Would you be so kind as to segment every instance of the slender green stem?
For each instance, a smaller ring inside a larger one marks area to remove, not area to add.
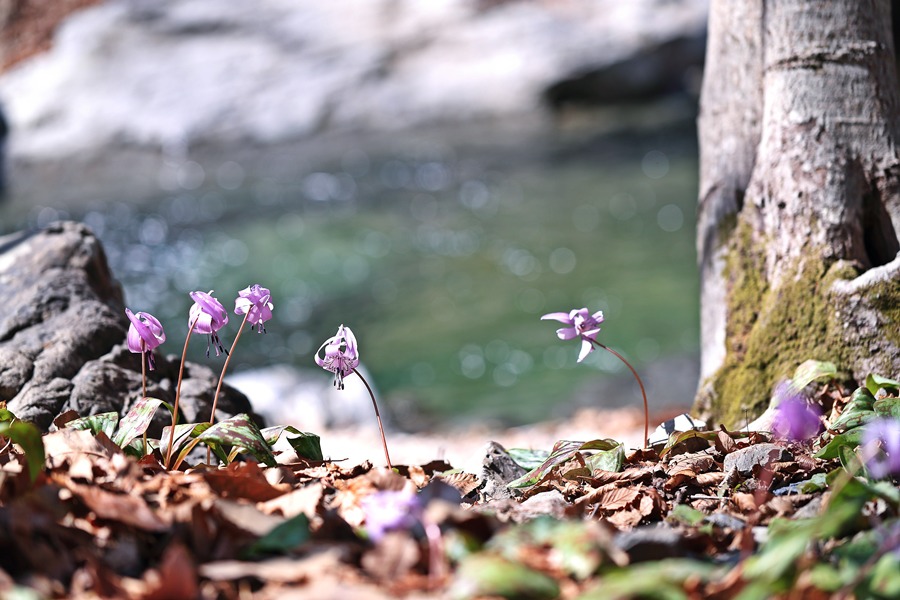
[[[231,350],[227,353],[222,370],[220,374],[214,396],[209,423],[213,426],[215,419],[215,413],[217,405],[217,401],[222,387],[225,374],[231,359],[234,353],[234,349],[247,321],[250,311],[248,310],[245,314],[231,347]],[[211,459],[211,450],[207,447],[207,464]]]
[[[173,410],[173,414],[168,446],[164,464],[168,468],[173,450],[174,440],[174,436],[177,419],[180,396],[180,391],[183,378],[183,374],[187,351],[191,335],[197,322],[196,319],[190,323],[190,327],[186,337],[181,360],[176,388],[176,392]]]
[[[360,378],[368,391],[372,400],[377,420],[381,435],[386,461],[389,469],[393,469],[387,446],[382,420],[380,414],[373,391],[366,379],[354,368],[352,371]]]
[[[621,354],[614,350],[595,340],[591,340],[596,346],[608,351],[617,357],[627,366],[634,376],[640,388],[642,394],[643,402],[645,423],[644,432],[644,448],[649,447],[649,409],[647,397],[644,386],[641,379],[636,371],[633,367]]]

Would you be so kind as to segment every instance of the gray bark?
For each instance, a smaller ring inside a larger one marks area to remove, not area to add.
[[[702,350],[700,409],[713,415],[732,414],[737,402],[749,408],[764,406],[765,398],[721,398],[722,378],[734,376],[741,368],[755,369],[767,390],[802,360],[789,350],[815,349],[817,355],[804,357],[835,360],[857,379],[874,369],[891,376],[900,370],[895,319],[883,300],[897,292],[900,164],[896,146],[900,103],[888,0],[839,0],[828,2],[797,0],[714,0],[711,9],[707,61],[698,126],[702,154],[697,245],[701,272]],[[793,330],[783,339],[763,330],[787,314],[786,303],[822,304],[828,322],[806,334]],[[798,288],[811,292],[803,297],[790,297]],[[803,289],[797,281],[818,278]],[[754,288],[746,283],[751,276],[759,279]]]

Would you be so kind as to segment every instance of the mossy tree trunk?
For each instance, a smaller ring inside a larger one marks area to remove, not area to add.
[[[767,405],[774,386],[806,359],[831,360],[853,378],[863,378],[868,372],[900,376],[900,162],[896,148],[900,102],[891,28],[890,3],[886,0],[712,0],[706,66],[698,125],[701,156],[698,250],[701,272],[702,367],[696,409],[733,426],[758,414]]]

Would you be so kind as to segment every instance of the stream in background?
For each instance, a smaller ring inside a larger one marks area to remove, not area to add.
[[[688,357],[674,369],[691,371],[698,348],[698,283],[694,247],[697,159],[693,120],[683,120],[652,131],[622,131],[565,142],[549,139],[524,149],[519,141],[493,140],[488,150],[412,139],[400,151],[349,144],[312,169],[292,164],[288,153],[282,162],[261,166],[230,159],[202,167],[185,148],[170,150],[159,171],[159,195],[146,202],[120,202],[123,191],[112,189],[77,206],[60,207],[48,202],[4,220],[4,230],[41,226],[60,218],[83,220],[103,239],[113,271],[125,288],[127,306],[156,314],[168,331],[167,353],[178,353],[187,327],[188,290],[211,290],[230,309],[237,290],[257,282],[271,289],[276,310],[265,335],[244,333],[232,364],[235,371],[283,363],[309,368],[318,345],[344,322],[359,339],[361,358],[399,425],[413,428],[470,420],[517,425],[561,415],[581,404],[616,406],[640,402],[629,374],[613,356],[596,351],[581,365],[575,363],[580,345],[555,338],[556,322],[540,322],[542,313],[585,307],[606,313],[601,340],[627,355],[639,372],[647,373],[670,358]],[[652,398],[654,406],[689,404],[696,373],[678,373],[687,384],[667,386],[665,369],[654,384],[670,396]],[[602,377],[616,383],[599,397],[591,386]],[[229,345],[239,323],[234,315],[223,338]],[[206,361],[200,340],[191,345],[193,359]]]

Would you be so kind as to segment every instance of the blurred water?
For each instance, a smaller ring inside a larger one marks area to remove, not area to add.
[[[589,380],[624,371],[614,357],[596,352],[577,366],[578,343],[556,340],[554,323],[538,321],[541,313],[585,307],[606,312],[602,340],[626,354],[639,370],[664,357],[698,352],[697,279],[693,241],[697,170],[693,125],[684,123],[654,132],[618,134],[561,144],[548,140],[546,148],[465,150],[442,144],[413,144],[402,152],[350,146],[314,170],[286,162],[262,168],[228,159],[205,168],[182,148],[171,151],[158,172],[159,194],[148,203],[115,202],[119,189],[80,207],[35,206],[13,227],[44,225],[62,217],[84,220],[104,242],[113,270],[125,287],[128,307],[154,313],[167,328],[167,352],[179,352],[187,323],[190,290],[211,290],[228,307],[239,289],[256,282],[272,289],[276,315],[263,336],[245,332],[232,364],[237,370],[283,362],[309,367],[317,346],[343,322],[355,331],[361,346],[361,355],[385,401],[397,413],[415,412],[425,424],[472,417],[518,424],[558,414]],[[192,357],[204,361],[205,344],[193,342]],[[229,344],[238,326],[234,315],[224,338]]]

